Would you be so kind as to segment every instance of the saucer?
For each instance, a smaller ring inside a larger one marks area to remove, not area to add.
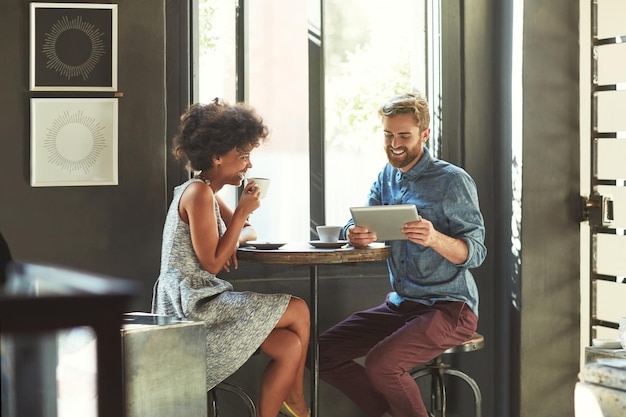
[[[313,241],[309,241],[309,244],[316,248],[329,249],[335,249],[340,248],[346,245],[349,242],[346,240],[339,240],[335,242],[323,242],[319,240],[315,240]]]
[[[262,250],[272,250],[277,249],[285,245],[286,243],[271,242],[257,241],[248,241],[245,245],[252,246],[257,249]]]

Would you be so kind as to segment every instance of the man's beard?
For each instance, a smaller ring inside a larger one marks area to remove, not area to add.
[[[406,147],[397,148],[406,151],[401,156],[395,155],[392,151],[390,146],[386,146],[385,150],[387,155],[388,161],[390,165],[396,168],[403,168],[412,163],[419,155],[419,151],[411,152],[411,149],[405,148]]]

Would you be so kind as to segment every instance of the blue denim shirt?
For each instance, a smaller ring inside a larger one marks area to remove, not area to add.
[[[484,244],[485,231],[483,219],[480,210],[475,182],[463,169],[444,161],[433,158],[425,146],[423,155],[415,166],[405,174],[387,163],[370,190],[367,205],[415,204],[420,216],[430,221],[436,230],[449,236],[463,240],[467,244],[469,251],[467,260],[462,264],[458,265],[449,261],[430,248],[405,240],[387,242],[391,247],[391,258],[387,261],[391,285],[394,291],[389,296],[389,300],[396,305],[406,300],[432,305],[437,301],[464,301],[478,317],[479,294],[475,281],[469,269],[479,267],[485,259],[487,250]],[[344,228],[343,237],[347,228],[354,222],[350,221]]]

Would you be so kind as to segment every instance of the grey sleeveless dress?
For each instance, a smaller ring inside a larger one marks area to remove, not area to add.
[[[235,292],[232,285],[203,269],[196,256],[192,246],[189,226],[181,220],[178,211],[181,196],[186,188],[193,182],[204,182],[200,179],[194,178],[175,188],[172,202],[169,208],[164,226],[160,274],[154,286],[152,305],[152,314],[165,315],[205,322],[207,330],[207,390],[211,389],[240,368],[256,351],[272,330],[285,311],[290,298],[289,294],[265,294],[250,292]],[[215,208],[220,236],[224,234],[226,227],[221,217],[216,203]]]

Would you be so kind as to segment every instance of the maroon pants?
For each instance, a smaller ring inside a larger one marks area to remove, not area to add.
[[[471,338],[477,327],[477,317],[464,302],[437,302],[432,307],[413,302],[403,302],[399,308],[387,301],[377,307],[356,313],[323,333],[319,338],[320,378],[340,390],[370,417],[379,417],[388,411],[395,417],[427,417],[428,413],[422,400],[418,386],[408,372],[417,365],[425,364],[446,350]],[[353,360],[365,356],[365,367]]]

